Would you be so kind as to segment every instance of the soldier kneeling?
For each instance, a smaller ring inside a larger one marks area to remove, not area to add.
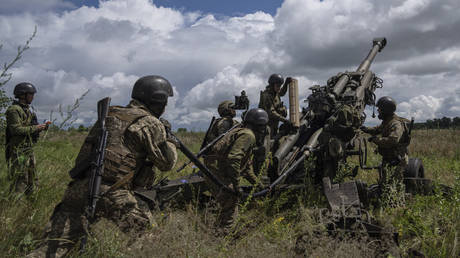
[[[136,81],[132,91],[132,100],[126,107],[116,106],[110,106],[105,122],[108,134],[100,188],[101,195],[96,207],[94,217],[90,220],[87,211],[89,192],[89,181],[93,158],[99,132],[97,125],[93,126],[82,147],[76,159],[75,166],[70,172],[74,180],[69,183],[61,203],[57,205],[51,218],[45,229],[46,243],[28,257],[60,257],[68,254],[71,249],[81,240],[87,231],[87,224],[97,221],[103,217],[115,225],[123,232],[136,234],[152,225],[153,217],[147,203],[134,194],[134,189],[141,188],[147,188],[152,185],[155,175],[155,168],[165,171],[171,170],[177,159],[176,146],[167,137],[165,126],[159,119],[165,110],[168,98],[173,95],[172,87],[166,79],[160,76],[145,76]]]
[[[248,111],[244,118],[242,127],[239,127],[232,130],[212,147],[210,154],[205,157],[208,164],[212,163],[215,165],[210,167],[215,176],[224,184],[235,191],[239,191],[239,181],[241,175],[253,185],[261,185],[259,178],[257,178],[252,169],[251,158],[254,150],[257,146],[257,142],[263,142],[257,139],[264,139],[266,132],[266,126],[268,122],[268,114],[262,109],[256,108]],[[228,230],[233,225],[234,219],[237,215],[238,209],[239,196],[224,191],[211,182],[209,182],[210,187],[213,195],[216,199],[221,209],[216,222],[216,226],[224,228]]]

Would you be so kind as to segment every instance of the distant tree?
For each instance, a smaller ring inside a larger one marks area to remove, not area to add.
[[[178,128],[177,132],[179,133],[183,133],[187,132],[187,129],[185,128]]]
[[[452,121],[452,126],[458,128],[460,128],[460,117],[454,117]]]
[[[447,117],[444,117],[440,119],[440,128],[447,129],[445,128],[450,128],[451,126],[451,118]]]
[[[78,129],[76,129],[80,132],[84,132],[88,131],[88,127],[87,129],[84,125],[79,125]]]

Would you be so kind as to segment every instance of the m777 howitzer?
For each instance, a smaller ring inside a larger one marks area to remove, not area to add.
[[[288,136],[273,155],[273,162],[271,169],[272,180],[295,164],[297,160],[306,158],[302,149],[308,141],[313,145],[318,145],[316,181],[320,182],[323,176],[333,177],[339,160],[343,160],[346,156],[360,154],[360,160],[364,161],[365,156],[361,148],[356,151],[348,149],[354,146],[359,127],[364,123],[365,117],[364,109],[368,105],[375,106],[375,90],[382,87],[382,80],[375,75],[369,68],[378,52],[382,51],[386,44],[386,38],[376,38],[367,56],[354,72],[344,72],[330,78],[325,86],[311,86],[312,93],[307,99],[308,107],[304,109],[300,121],[300,128],[296,133]],[[286,183],[294,183],[305,176],[294,173],[290,176],[286,176]]]

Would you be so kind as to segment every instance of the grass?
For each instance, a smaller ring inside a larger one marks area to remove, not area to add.
[[[217,215],[212,205],[198,205],[197,201],[190,203],[179,209],[167,209],[155,213],[155,223],[140,238],[132,239],[125,235],[107,221],[102,221],[92,228],[99,228],[95,237],[89,239],[87,250],[83,257],[228,257],[291,257],[295,256],[328,257],[372,257],[383,255],[384,248],[363,236],[351,236],[347,234],[332,236],[327,234],[324,222],[319,215],[321,209],[326,207],[324,199],[318,189],[312,186],[301,193],[285,193],[270,199],[258,199],[244,205],[238,219],[237,232],[230,237],[216,237],[212,226]],[[399,233],[400,245],[396,252],[408,257],[415,250],[423,253],[429,257],[460,257],[460,130],[418,130],[413,132],[413,139],[410,148],[411,157],[418,157],[423,160],[427,177],[454,188],[452,197],[445,197],[440,193],[430,196],[418,196],[409,198],[405,205],[393,208],[375,209],[371,211],[380,224]],[[75,132],[54,133],[49,133],[46,138],[38,143],[35,152],[41,189],[28,198],[16,198],[8,195],[8,186],[4,156],[0,156],[0,257],[21,257],[30,252],[38,242],[55,205],[60,201],[70,179],[68,174],[86,134]],[[186,132],[177,135],[192,151],[197,152],[204,134]],[[377,177],[376,172],[360,171],[358,178],[373,183]],[[189,166],[180,173],[170,172],[160,175],[175,178],[193,171],[193,167]],[[378,155],[370,154],[369,163],[377,164],[379,159]],[[179,161],[176,168],[186,161],[185,157],[179,152]],[[355,163],[356,159],[351,159],[351,163]]]

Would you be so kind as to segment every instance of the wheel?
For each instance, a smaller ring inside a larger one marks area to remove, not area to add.
[[[418,158],[410,158],[406,169],[404,175],[405,177],[416,178],[424,178],[424,169],[422,161]]]

